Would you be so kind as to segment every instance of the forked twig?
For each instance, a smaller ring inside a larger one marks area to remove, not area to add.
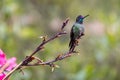
[[[48,66],[52,67],[52,71],[55,69],[53,68],[59,67],[53,63],[64,59],[71,56],[73,54],[71,53],[75,53],[73,51],[69,51],[66,53],[58,55],[55,59],[48,61],[44,62],[39,58],[33,56],[37,53],[37,52],[42,50],[43,49],[44,49],[45,44],[46,44],[51,41],[63,35],[64,34],[65,34],[67,33],[63,30],[67,24],[69,20],[70,19],[66,19],[63,23],[62,27],[61,25],[61,30],[53,36],[51,38],[47,39],[43,36],[42,38],[43,38],[42,44],[41,42],[39,45],[35,50],[35,51],[28,56],[22,61],[11,71],[5,76],[3,80],[7,80],[11,75],[13,73],[17,70],[22,69],[22,67],[27,66],[35,66],[46,65],[50,65]],[[33,60],[37,60],[37,62],[32,64],[33,63],[29,63],[33,61]]]

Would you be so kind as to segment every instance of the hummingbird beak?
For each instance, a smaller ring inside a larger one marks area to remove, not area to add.
[[[90,15],[87,15],[83,17],[83,19],[89,16]]]

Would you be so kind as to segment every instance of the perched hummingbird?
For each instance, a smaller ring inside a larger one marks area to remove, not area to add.
[[[70,47],[69,51],[73,51],[76,45],[78,45],[78,39],[82,38],[80,37],[84,35],[84,28],[83,21],[86,17],[90,16],[88,15],[84,16],[80,15],[76,18],[76,21],[72,27],[70,34],[70,40],[69,47]]]

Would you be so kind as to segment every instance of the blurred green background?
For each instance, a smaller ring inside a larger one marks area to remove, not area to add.
[[[64,20],[68,17],[71,19],[65,29],[68,33],[68,34],[47,44],[45,50],[41,52],[37,52],[39,53],[35,56],[38,56],[45,61],[50,60],[56,57],[59,53],[63,53],[67,51],[68,49],[69,37],[69,33],[72,26],[75,20],[76,16],[81,14],[84,15],[89,14],[90,16],[89,17],[85,19],[84,23],[85,27],[85,35],[80,41],[80,45],[75,49],[80,52],[78,53],[81,55],[76,55],[70,58],[68,58],[62,61],[57,62],[57,64],[61,67],[52,72],[51,73],[51,68],[47,66],[28,67],[28,68],[24,70],[24,76],[22,73],[16,72],[12,75],[11,80],[120,80],[120,36],[119,38],[120,32],[120,0],[1,0],[0,3],[0,47],[6,54],[8,58],[13,57],[13,56],[17,57],[17,63],[18,63],[22,60],[28,55],[33,52],[34,49],[38,46],[41,41],[40,36],[48,35],[48,37],[52,36],[54,34],[59,30],[61,25]],[[43,54],[38,54],[41,53]]]

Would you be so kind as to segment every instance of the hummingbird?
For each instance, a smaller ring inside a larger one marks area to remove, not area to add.
[[[86,17],[90,16],[88,15],[84,16],[80,15],[78,17],[77,15],[76,21],[72,27],[71,29],[70,36],[69,50],[69,51],[73,51],[76,45],[78,45],[78,41],[84,34],[84,28],[83,21]]]

